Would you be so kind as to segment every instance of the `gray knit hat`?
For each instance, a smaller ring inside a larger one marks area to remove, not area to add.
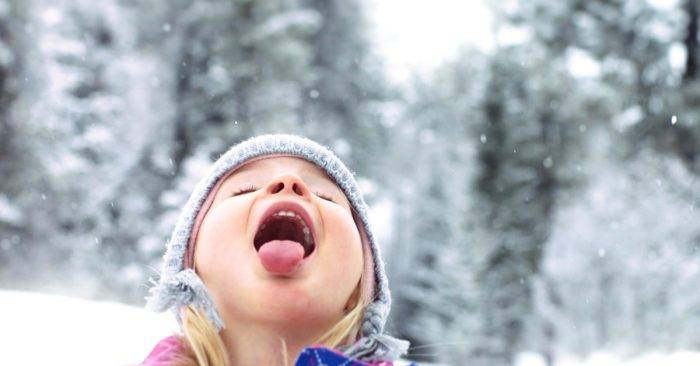
[[[210,194],[225,176],[252,159],[268,155],[286,155],[302,158],[322,168],[344,192],[354,212],[364,246],[371,250],[374,278],[373,301],[366,309],[358,338],[353,344],[340,348],[345,355],[366,361],[377,360],[395,360],[407,352],[409,342],[391,337],[383,333],[385,324],[390,310],[391,298],[380,250],[374,239],[367,214],[367,207],[353,175],[334,153],[322,145],[303,137],[292,135],[263,135],[251,138],[233,146],[216,161],[196,186],[180,214],[164,255],[159,281],[151,280],[154,285],[150,290],[147,307],[158,312],[171,309],[181,325],[180,309],[191,304],[202,311],[220,331],[224,325],[206,287],[189,263],[188,258],[192,239],[196,234],[196,221]]]

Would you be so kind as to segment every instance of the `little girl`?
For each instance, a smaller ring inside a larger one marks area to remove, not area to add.
[[[352,173],[331,151],[311,140],[293,135],[263,135],[238,143],[218,159],[195,188],[179,217],[166,251],[160,279],[151,290],[147,306],[156,311],[173,310],[183,333],[168,337],[159,342],[141,365],[243,366],[252,365],[396,365],[395,361],[408,350],[409,342],[384,335],[383,330],[389,312],[391,300],[383,262],[368,221],[366,205]]]

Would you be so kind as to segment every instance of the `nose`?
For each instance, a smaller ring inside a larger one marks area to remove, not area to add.
[[[266,192],[271,195],[284,194],[292,194],[306,199],[310,198],[310,191],[303,181],[297,175],[291,174],[282,174],[271,181],[266,188]]]

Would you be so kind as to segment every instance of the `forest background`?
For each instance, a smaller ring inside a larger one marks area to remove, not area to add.
[[[466,45],[429,72],[415,73],[399,83],[374,45],[369,16],[375,3],[357,0],[183,0],[157,1],[111,0],[5,0],[0,3],[0,287],[143,305],[149,278],[157,274],[164,246],[181,207],[209,164],[234,143],[257,134],[279,132],[302,134],[331,147],[354,170],[365,194],[388,267],[394,299],[389,332],[412,341],[410,359],[451,364],[510,365],[522,351],[537,352],[550,364],[563,354],[584,356],[601,349],[631,356],[651,350],[700,350],[700,212],[700,82],[697,1],[593,0],[519,0],[485,2],[493,22],[479,36],[494,41],[489,50]]]

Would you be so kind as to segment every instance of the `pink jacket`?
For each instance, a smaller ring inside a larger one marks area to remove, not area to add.
[[[154,348],[144,361],[137,366],[167,366],[174,356],[182,352],[182,347],[179,340],[174,334],[161,340]]]

